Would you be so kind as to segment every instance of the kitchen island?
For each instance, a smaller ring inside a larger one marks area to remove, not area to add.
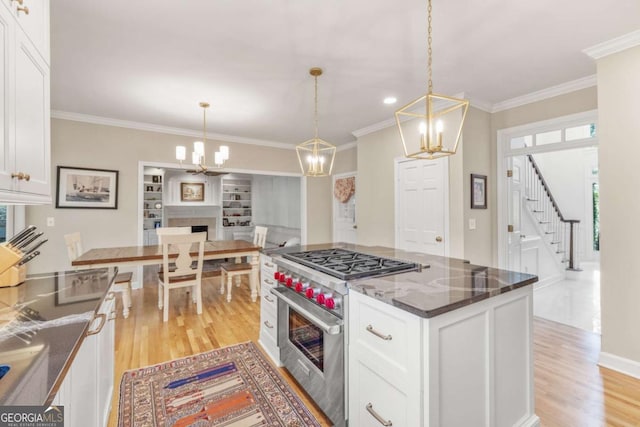
[[[347,379],[348,425],[369,426],[385,425],[446,426],[476,425],[497,426],[534,426],[539,422],[534,412],[532,334],[532,284],[538,280],[536,276],[475,265],[463,260],[407,252],[389,248],[339,244],[331,244],[279,249],[268,253],[275,264],[283,253],[340,248],[390,259],[414,262],[417,268],[412,271],[375,275],[347,280],[348,294],[344,298],[345,311],[343,317]]]
[[[52,273],[28,276],[26,282],[14,287],[0,288],[0,363],[5,366],[5,374],[0,381],[0,405],[39,405],[60,404],[65,406],[65,425],[78,425],[73,419],[93,425],[105,425],[102,421],[109,411],[113,382],[113,326],[114,300],[112,294],[105,298],[115,276],[113,269],[98,269]],[[74,408],[72,401],[82,402]]]

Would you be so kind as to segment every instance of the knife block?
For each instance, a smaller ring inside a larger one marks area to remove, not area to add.
[[[16,265],[24,255],[21,251],[9,247],[6,245],[0,245],[0,287],[15,286],[25,281],[26,277],[26,265],[18,266]]]

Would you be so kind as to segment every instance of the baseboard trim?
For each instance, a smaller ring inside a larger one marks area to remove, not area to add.
[[[274,364],[278,367],[282,367],[284,366],[280,360],[274,356],[268,348],[261,340],[262,339],[258,339],[258,343],[259,343],[264,353],[266,353]]]
[[[640,362],[625,358],[606,352],[600,352],[600,355],[598,365],[607,368],[635,378],[640,379]]]

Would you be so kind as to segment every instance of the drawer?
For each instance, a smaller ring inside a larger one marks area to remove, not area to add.
[[[420,392],[413,396],[405,391],[397,388],[373,369],[359,361],[353,361],[350,371],[349,394],[349,425],[365,427],[381,427],[381,425],[406,426],[420,426]]]
[[[272,288],[264,285],[261,289],[261,311],[266,308],[270,312],[275,314],[277,311],[277,297],[270,292]]]
[[[420,369],[421,341],[421,321],[418,317],[364,295],[352,292],[349,299],[350,315],[349,329],[351,350],[369,364],[374,367],[377,372],[381,372],[395,380],[399,384],[412,382],[410,373]]]
[[[260,336],[259,342],[263,348],[271,358],[277,366],[282,366],[280,359],[280,351],[277,345],[277,341],[269,333],[261,331]]]
[[[270,310],[261,309],[260,326],[260,335],[261,337],[265,335],[269,336],[273,341],[277,342],[277,313]]]
[[[263,273],[263,275],[267,275],[273,278],[273,273],[277,270],[277,266],[273,263],[272,258],[263,254],[262,254],[260,258],[261,270]]]
[[[272,288],[276,286],[277,284],[273,276],[273,273],[268,274],[268,275],[263,272],[261,275],[261,286],[263,289],[266,288]]]

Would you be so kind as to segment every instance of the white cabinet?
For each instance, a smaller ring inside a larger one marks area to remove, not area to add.
[[[18,2],[0,1],[0,96],[0,131],[3,137],[0,151],[0,202],[34,204],[51,202],[50,107],[50,72],[48,60],[49,54],[49,4],[47,0],[31,0],[29,6],[20,6]],[[29,15],[17,11],[17,7],[29,7]]]
[[[274,278],[274,274],[277,269],[276,265],[272,262],[272,258],[262,253],[260,258],[261,266],[260,274],[261,286],[261,298],[260,333],[259,342],[265,351],[278,366],[281,366],[279,349],[277,341],[277,298],[270,292],[277,284]]]
[[[63,405],[65,409],[65,427],[102,426],[107,426],[111,408],[111,401],[114,384],[114,374],[115,300],[111,292],[101,306],[89,332],[93,334],[86,337],[76,355],[53,402],[54,405]]]
[[[421,319],[402,310],[355,292],[350,292],[349,297],[349,425],[366,426],[380,425],[381,421],[404,426],[421,426],[421,391],[420,368],[422,351],[421,344]]]
[[[349,424],[360,426],[378,426],[382,424],[409,426],[532,426],[540,422],[534,412],[532,333],[532,286],[526,286],[431,318],[421,318],[391,305],[354,291],[349,293]]]

